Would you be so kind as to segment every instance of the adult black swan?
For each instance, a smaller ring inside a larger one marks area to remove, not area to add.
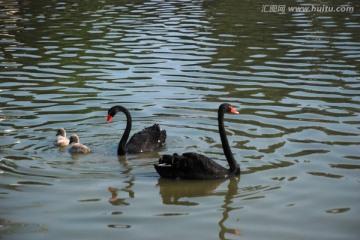
[[[225,156],[229,164],[230,168],[226,169],[209,158],[203,155],[196,153],[185,153],[181,155],[176,154],[170,155],[164,155],[159,159],[159,163],[154,165],[155,168],[161,177],[168,178],[195,179],[211,179],[224,178],[240,174],[240,168],[234,158],[229,145],[225,131],[223,118],[225,113],[238,114],[240,113],[228,103],[224,103],[219,106],[218,113],[218,123],[220,136]]]
[[[131,129],[132,123],[132,119],[129,111],[125,107],[117,105],[112,107],[108,111],[108,115],[107,120],[108,124],[118,112],[123,112],[126,116],[127,122],[125,130],[121,139],[118,146],[117,153],[119,155],[126,155],[126,153],[130,153],[130,154],[146,152],[154,151],[158,149],[164,145],[166,138],[166,130],[161,130],[159,125],[155,124],[152,126],[144,128],[143,130],[133,135],[127,143],[129,137]]]

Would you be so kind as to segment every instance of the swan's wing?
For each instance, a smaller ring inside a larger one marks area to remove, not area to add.
[[[58,136],[54,142],[55,145],[58,146],[63,147],[69,145],[69,139],[66,139],[68,138],[62,136]]]
[[[223,170],[223,167],[208,157],[204,155],[196,153],[190,152],[186,153],[183,153],[182,156],[186,157],[188,166],[188,168],[190,167],[192,171],[196,171],[201,174],[205,174],[210,175],[210,174],[217,175],[217,171],[222,170]]]
[[[222,177],[226,174],[226,170],[218,164],[209,158],[201,154],[191,152],[180,155],[176,154],[170,155],[163,155],[159,160],[159,164],[154,165],[156,170],[160,176],[167,178],[173,178],[196,179],[209,179],[213,178]]]
[[[86,154],[90,152],[90,150],[87,146],[80,143],[74,143],[69,150],[70,153],[77,153]]]
[[[131,137],[126,146],[127,152],[132,153],[146,152],[155,150],[157,148],[162,147],[165,142],[166,136],[166,132],[165,130],[161,130],[159,125],[158,124],[154,124],[154,125],[146,128],[141,131],[136,133]]]

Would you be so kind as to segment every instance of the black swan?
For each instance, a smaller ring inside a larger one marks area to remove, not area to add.
[[[69,150],[70,153],[77,153],[86,154],[90,152],[90,149],[86,146],[80,143],[79,138],[76,134],[73,134],[70,138],[70,144],[73,143]]]
[[[69,140],[66,136],[66,132],[64,128],[60,128],[57,132],[55,141],[54,142],[55,146],[64,147],[68,145],[69,145]]]
[[[191,152],[180,155],[176,154],[170,155],[164,155],[159,159],[159,163],[153,165],[161,177],[168,178],[197,179],[211,179],[224,178],[240,174],[240,168],[234,158],[226,136],[223,119],[225,113],[240,114],[230,104],[224,103],[219,106],[218,113],[218,123],[220,136],[225,156],[229,164],[230,168],[226,169],[209,158],[200,154]]]
[[[124,113],[126,116],[127,122],[125,130],[123,135],[119,143],[117,151],[117,155],[124,155],[129,152],[130,154],[146,152],[154,151],[158,149],[164,145],[166,138],[166,130],[161,130],[159,125],[155,124],[152,126],[144,128],[143,130],[133,135],[127,143],[129,137],[131,129],[132,123],[132,119],[129,111],[125,107],[117,105],[112,107],[108,111],[108,115],[107,120],[108,124],[112,119],[119,111]]]

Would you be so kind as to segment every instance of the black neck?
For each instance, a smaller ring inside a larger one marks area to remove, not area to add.
[[[129,137],[132,125],[132,119],[129,111],[124,107],[120,106],[116,106],[116,113],[120,111],[121,112],[123,112],[126,116],[127,122],[126,127],[122,136],[119,143],[117,151],[118,155],[126,155],[126,144]]]
[[[219,108],[218,113],[218,123],[220,136],[224,153],[226,158],[228,162],[230,167],[229,171],[232,173],[235,173],[239,167],[233,156],[231,149],[229,145],[225,130],[224,125],[224,110],[221,108]]]

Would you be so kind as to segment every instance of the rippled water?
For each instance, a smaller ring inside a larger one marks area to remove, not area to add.
[[[100,239],[185,239],[358,239],[360,216],[359,192],[360,188],[360,122],[359,118],[360,88],[360,4],[356,1],[347,1],[355,12],[339,13],[261,13],[262,3],[235,0],[213,1],[152,0],[148,1],[24,1],[2,0],[0,4],[0,51],[0,129],[1,135],[0,234],[5,239],[49,239],[53,238]],[[216,109],[221,102],[232,103],[240,112],[240,116],[227,116],[226,122],[229,141],[242,170],[241,178],[210,181],[173,181],[159,178],[152,165],[164,153],[195,151],[208,155],[223,165],[227,164],[223,155],[217,129]],[[124,116],[116,116],[111,124],[106,124],[107,109],[117,103],[129,108],[133,117],[133,133],[156,122],[168,132],[167,146],[159,152],[117,158],[116,147],[125,125]],[[69,134],[78,133],[81,141],[91,147],[92,153],[85,156],[72,156],[66,150],[54,147],[52,142],[59,127],[65,127]],[[312,1],[301,1],[293,6],[308,6]],[[322,3],[337,6],[337,0]]]

